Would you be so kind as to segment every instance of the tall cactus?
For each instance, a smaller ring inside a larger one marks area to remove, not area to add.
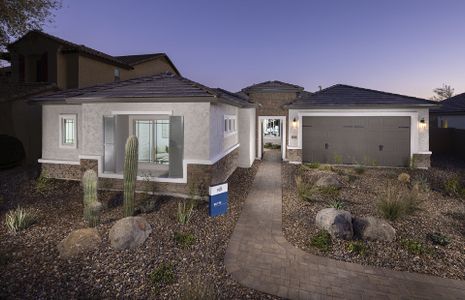
[[[124,217],[132,216],[134,213],[134,207],[135,189],[137,173],[138,165],[138,140],[136,136],[133,135],[128,137],[125,148],[125,157],[123,178],[124,180],[123,189],[124,187]]]
[[[94,170],[88,169],[83,175],[82,181],[84,197],[84,217],[85,221],[90,225],[88,226],[94,227],[99,224],[100,219],[99,215],[101,208],[101,203],[97,201],[97,190],[98,178],[96,173]]]

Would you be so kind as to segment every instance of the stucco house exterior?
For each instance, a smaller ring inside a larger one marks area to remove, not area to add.
[[[431,110],[431,117],[434,121],[433,126],[439,128],[448,128],[465,129],[465,93],[460,94],[439,102],[440,106]]]
[[[210,185],[224,182],[237,167],[249,168],[255,159],[262,159],[267,131],[280,141],[282,159],[291,163],[309,162],[387,166],[413,166],[419,168],[429,168],[430,162],[428,119],[430,108],[436,105],[427,100],[345,85],[336,85],[311,94],[301,87],[279,81],[268,81],[245,88],[237,94],[221,89],[211,88],[172,73],[148,76],[62,92],[34,98],[33,102],[43,106],[43,142],[41,162],[43,174],[54,178],[80,180],[83,172],[90,168],[97,170],[101,187],[118,189],[122,188],[124,146],[128,136],[134,134],[139,138],[139,164],[138,185],[147,180],[157,182],[161,194],[187,194],[190,185],[196,184],[204,194]]]

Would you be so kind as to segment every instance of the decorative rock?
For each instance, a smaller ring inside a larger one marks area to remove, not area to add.
[[[337,238],[349,240],[353,237],[352,217],[350,212],[344,210],[340,210],[333,208],[327,208],[318,212],[316,216],[315,222],[318,227],[325,230],[329,232],[332,237]]]
[[[72,232],[64,239],[58,244],[59,257],[65,259],[76,256],[80,254],[97,248],[101,242],[101,239],[99,235],[97,230],[93,228],[87,228],[83,229],[79,229]]]
[[[334,174],[328,174],[330,175],[326,175],[318,179],[315,184],[316,187],[331,187],[336,188],[338,189],[342,187],[342,185],[340,181],[336,175]]]
[[[382,219],[377,218],[370,216],[366,217],[358,217],[353,219],[353,226],[355,235],[365,240],[393,241],[396,236],[396,231],[389,223]]]
[[[152,231],[150,224],[142,217],[127,217],[118,221],[114,224],[110,230],[109,235],[110,241],[112,247],[119,250],[135,248],[143,244],[148,237]]]

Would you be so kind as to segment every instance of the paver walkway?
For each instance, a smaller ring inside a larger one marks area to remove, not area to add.
[[[267,152],[264,160],[260,166],[251,190],[244,205],[243,210],[229,243],[225,258],[226,268],[233,278],[243,285],[260,291],[291,299],[373,299],[465,299],[465,281],[452,280],[419,274],[381,269],[329,259],[304,252],[288,243],[282,234],[282,201],[281,164],[278,157],[271,152]]]

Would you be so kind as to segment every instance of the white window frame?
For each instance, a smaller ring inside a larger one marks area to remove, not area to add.
[[[59,148],[70,149],[76,149],[77,147],[78,140],[77,125],[78,127],[77,120],[77,114],[60,114],[59,117]],[[64,134],[63,130],[64,124],[64,120],[73,120],[74,122],[74,143],[72,144],[65,144],[64,141]]]
[[[225,136],[227,136],[232,135],[237,133],[237,119],[236,115],[224,115],[223,126],[224,137]]]

